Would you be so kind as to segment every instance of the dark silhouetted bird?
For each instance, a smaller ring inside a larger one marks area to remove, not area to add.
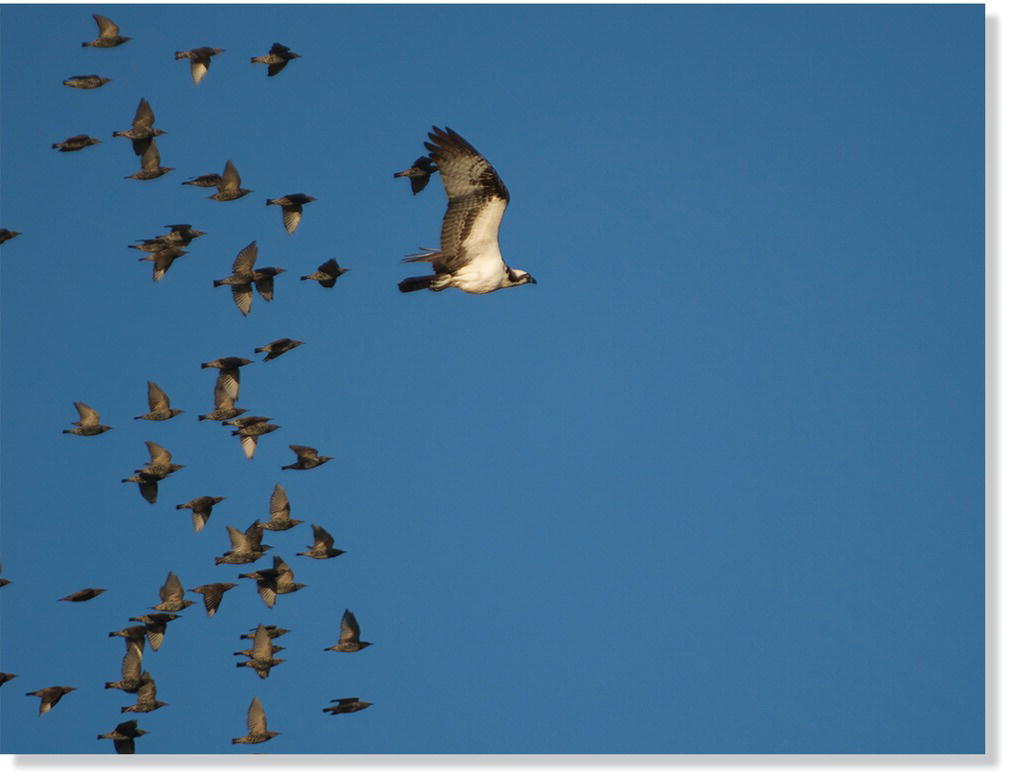
[[[212,57],[224,52],[224,49],[208,47],[201,47],[185,51],[175,51],[175,60],[186,59],[190,60],[191,73],[192,79],[195,85],[199,84],[206,74],[209,68]]]
[[[63,686],[51,686],[32,692],[25,693],[28,696],[36,696],[40,697],[39,716],[43,715],[52,709],[61,699],[65,695],[78,688]]]
[[[224,279],[214,280],[213,284],[215,288],[225,285],[230,286],[234,302],[236,306],[244,316],[248,315],[252,306],[252,287],[254,280],[254,274],[253,265],[256,259],[258,251],[256,241],[253,241],[239,252],[234,260],[232,267],[232,274]]]
[[[123,177],[125,178],[139,180],[150,180],[160,177],[166,173],[174,170],[174,168],[161,166],[160,161],[160,156],[156,141],[152,139],[148,147],[141,157],[141,169],[133,174]]]
[[[62,431],[63,433],[84,436],[91,436],[98,435],[114,428],[101,424],[99,414],[92,408],[81,402],[74,403],[80,417],[79,421],[72,423],[74,427]]]
[[[239,575],[239,578],[249,578],[256,581],[258,593],[268,607],[274,607],[278,595],[291,593],[303,588],[304,584],[294,582],[294,575],[292,570],[279,555],[275,555],[273,560],[274,564],[271,569],[265,569]]]
[[[213,583],[199,586],[189,591],[203,595],[205,609],[209,617],[213,617],[220,605],[222,599],[225,592],[237,586],[236,583]]]
[[[121,479],[121,483],[136,483],[143,498],[148,502],[152,504],[157,503],[158,488],[157,484],[162,478],[155,475],[139,472],[131,476]]]
[[[316,200],[316,198],[302,193],[295,193],[273,199],[266,199],[266,205],[281,205],[283,225],[288,234],[292,234],[300,223],[302,215],[302,206]]]
[[[90,75],[81,75],[73,76],[63,81],[63,85],[73,88],[84,89],[93,89],[98,88],[110,82],[113,79],[92,74]]]
[[[273,341],[262,347],[255,348],[253,353],[265,353],[264,361],[270,361],[299,346],[304,344],[304,342],[287,338],[282,338]]]
[[[176,614],[157,613],[159,614],[151,614],[134,617],[129,617],[130,621],[135,621],[143,624],[150,648],[154,651],[158,651],[163,642],[168,622],[176,619],[180,616]]]
[[[210,199],[221,202],[237,200],[253,191],[249,189],[245,189],[241,187],[241,179],[238,171],[231,160],[228,160],[223,171],[220,182],[216,185],[219,191],[208,197]]]
[[[323,709],[323,712],[330,712],[332,716],[344,713],[353,713],[369,707],[373,704],[369,702],[360,701],[359,698],[350,697],[348,698],[332,699],[332,702],[337,703],[337,706],[328,707]]]
[[[146,98],[141,98],[135,113],[130,129],[123,131],[114,131],[113,137],[125,137],[131,140],[134,153],[138,156],[143,156],[149,149],[155,137],[166,134],[164,130],[154,128],[155,117],[152,109]]]
[[[113,740],[115,749],[118,754],[135,754],[135,739],[140,737],[150,732],[138,728],[136,719],[125,722],[119,723],[114,730],[108,733],[98,735],[97,739],[109,739]]]
[[[181,409],[170,408],[170,401],[168,395],[156,384],[149,380],[147,383],[147,399],[149,407],[149,413],[134,418],[138,420],[165,421],[183,413]]]
[[[16,231],[12,231],[3,227],[0,231],[0,245],[11,239],[23,233]]]
[[[188,253],[186,249],[181,248],[176,245],[168,245],[150,253],[146,256],[138,259],[141,261],[150,261],[154,263],[152,270],[152,278],[154,282],[160,282],[171,267],[174,261],[180,257]]]
[[[230,526],[226,526],[232,548],[221,556],[215,558],[215,564],[245,564],[253,562],[260,558],[270,546],[260,544],[264,529],[258,528],[255,522],[244,532]]]
[[[136,691],[137,699],[135,704],[125,707],[121,707],[121,713],[131,712],[142,713],[147,713],[169,704],[157,700],[157,688],[154,680],[146,670],[141,677],[141,683],[139,687]]]
[[[160,603],[149,608],[160,611],[175,612],[185,609],[195,602],[184,599],[184,589],[178,577],[171,570],[167,576],[165,582],[159,591]]]
[[[17,674],[13,674],[0,672],[0,688],[7,682],[17,677]]]
[[[255,744],[264,742],[280,734],[279,732],[268,730],[266,718],[263,707],[258,698],[254,697],[251,702],[247,715],[247,723],[248,735],[232,739],[232,744]]]
[[[307,547],[308,552],[298,552],[297,556],[305,556],[316,559],[327,559],[335,557],[345,553],[344,550],[333,548],[334,539],[323,527],[313,524],[312,527],[314,542],[312,546]]]
[[[413,196],[422,191],[428,183],[432,174],[437,171],[436,167],[428,156],[424,156],[417,159],[410,168],[393,174],[393,178],[404,177],[409,177],[411,184],[411,189]]]
[[[164,225],[171,231],[159,237],[155,240],[163,240],[167,242],[184,246],[188,245],[193,239],[207,234],[204,231],[193,229],[191,225],[183,223],[177,224]]]
[[[266,302],[272,301],[274,293],[274,277],[284,272],[284,268],[268,266],[255,269],[254,274],[254,281],[257,291]]]
[[[303,520],[293,519],[290,515],[290,503],[286,492],[280,484],[276,484],[269,501],[269,522],[257,522],[256,526],[264,530],[277,531],[284,531],[301,524]]]
[[[222,182],[223,178],[220,174],[214,173],[210,173],[194,177],[190,180],[182,182],[182,185],[189,185],[204,188],[210,188],[219,187]]]
[[[253,459],[260,436],[276,431],[280,426],[263,421],[259,421],[251,424],[242,426],[232,432],[232,436],[239,436],[242,449],[247,459]]]
[[[171,453],[164,447],[152,441],[145,441],[151,460],[141,469],[134,472],[163,478],[167,477],[186,466],[171,463]]]
[[[236,667],[251,667],[261,679],[268,679],[271,668],[285,661],[282,659],[273,657],[272,644],[267,630],[264,625],[259,625],[254,635],[252,653],[248,660],[236,663]]]
[[[143,654],[144,640],[144,626],[135,626],[140,628],[140,641],[127,640],[126,651],[121,664],[121,680],[105,683],[105,689],[119,689],[129,693],[135,693],[143,683],[141,663]]]
[[[346,609],[341,620],[339,639],[337,643],[331,647],[327,647],[324,651],[351,652],[357,652],[371,645],[373,642],[360,641],[360,627],[354,615],[351,611]]]
[[[285,45],[275,42],[272,46],[268,54],[250,58],[251,63],[268,65],[267,75],[270,77],[275,76],[283,70],[290,60],[301,57],[301,55],[293,52]]]
[[[282,469],[308,470],[319,466],[334,458],[328,456],[318,455],[317,449],[305,446],[295,445],[289,445],[289,448],[297,455],[297,462],[288,465],[282,466]]]
[[[271,639],[276,638],[291,632],[290,630],[283,628],[279,628],[274,625],[263,626]],[[252,629],[247,633],[243,634],[239,637],[242,639],[254,639],[256,634],[257,629]]]
[[[330,288],[334,287],[336,280],[350,269],[341,267],[333,257],[326,262],[321,264],[315,272],[301,277],[301,280],[310,280],[317,281],[323,288]]]
[[[100,140],[90,137],[86,134],[81,134],[67,138],[65,141],[51,144],[52,148],[57,149],[61,152],[70,152],[82,150],[92,145],[99,144]]]
[[[83,42],[81,47],[109,48],[118,46],[132,38],[120,35],[118,26],[108,18],[97,14],[92,15],[98,27],[98,37],[90,42]]]
[[[176,506],[176,510],[188,509],[192,509],[192,521],[195,532],[200,532],[204,527],[206,523],[209,519],[214,505],[224,500],[225,497],[200,496],[182,504]]]
[[[245,358],[230,356],[219,358],[209,362],[201,363],[201,368],[216,368],[219,372],[215,390],[215,399],[216,407],[220,407],[219,398],[219,383],[221,392],[234,403],[239,400],[240,384],[240,376],[239,369],[254,362]]]
[[[58,601],[79,602],[87,601],[93,599],[107,590],[103,588],[90,588],[90,587],[78,591],[58,599]]]

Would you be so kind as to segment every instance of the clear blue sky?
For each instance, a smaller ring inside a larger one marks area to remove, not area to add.
[[[49,6],[0,9],[2,225],[24,234],[2,246],[2,551],[0,671],[19,674],[0,690],[3,752],[111,753],[95,735],[113,728],[131,698],[102,684],[118,677],[123,641],[105,637],[152,604],[170,568],[189,588],[269,565],[213,566],[233,527],[264,517],[273,484],[282,483],[303,526],[267,538],[308,586],[267,609],[245,579],[210,620],[197,605],[171,625],[162,650],[144,654],[166,708],[141,716],[140,753],[969,753],[984,750],[983,10],[981,6],[575,7]],[[493,162],[512,194],[501,237],[505,257],[540,283],[485,296],[397,292],[402,255],[437,242],[445,200],[437,177],[417,198],[390,175],[416,159],[430,124],[452,126]],[[227,430],[195,419],[212,408],[213,375],[199,364],[283,337],[307,343],[276,361],[243,369],[241,405],[280,424],[248,462]],[[270,305],[257,298],[247,320],[212,282],[253,239],[263,264],[286,267]],[[110,135],[127,127],[141,96],[153,105],[166,176],[148,183],[122,179],[138,168],[128,141]],[[177,221],[207,231],[156,285],[129,244]],[[286,626],[284,662],[264,681],[234,664],[239,634],[261,622]],[[147,439],[163,443],[186,468],[162,483],[157,505],[121,480],[145,462]],[[252,195],[230,204],[179,183],[233,159]],[[232,746],[256,694],[279,737],[258,747]],[[344,608],[354,610],[372,647],[353,656],[329,653]],[[146,380],[157,381],[187,413],[167,422],[143,422]],[[264,199],[294,192],[316,196],[292,237]],[[172,52],[203,45],[225,48],[197,88]],[[79,399],[116,429],[95,439],[63,436]],[[311,542],[309,522],[324,524],[347,555],[324,562],[294,556]],[[109,51],[80,47],[96,35],[91,12],[109,15],[133,41]],[[203,494],[228,496],[199,535],[176,504]],[[303,55],[274,79],[249,61],[277,40]],[[297,279],[331,256],[352,269],[331,291]],[[295,442],[336,458],[314,472],[281,471]],[[26,692],[57,683],[79,688],[41,719]],[[335,697],[372,700],[372,709],[332,718],[320,712]],[[92,72],[114,79],[98,91],[69,90],[62,79]],[[66,155],[49,145],[84,132],[102,144]],[[56,602],[86,585],[110,590],[87,604]]]

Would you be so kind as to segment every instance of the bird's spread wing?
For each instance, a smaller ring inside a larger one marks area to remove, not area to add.
[[[148,403],[151,412],[167,412],[169,409],[169,399],[165,392],[155,383],[148,381]]]
[[[146,445],[148,449],[150,457],[150,466],[168,466],[171,462],[171,454],[167,449],[152,441],[145,441]]]
[[[251,734],[260,733],[264,733],[267,729],[266,716],[262,705],[258,698],[254,697],[248,710],[247,723],[248,730]]]
[[[238,171],[231,160],[228,160],[223,171],[221,184],[218,187],[220,191],[227,189],[238,189],[241,185],[241,180]]]
[[[285,490],[280,484],[276,484],[269,503],[269,509],[270,519],[288,519],[290,515],[290,504]]]
[[[252,274],[254,265],[258,252],[256,241],[253,241],[238,253],[232,266],[233,272],[237,274],[247,275]]]
[[[75,402],[74,404],[79,414],[80,420],[79,424],[82,426],[90,426],[100,424],[100,416],[94,409],[81,402]]]
[[[149,129],[153,127],[154,121],[154,116],[152,108],[146,99],[142,97],[137,109],[131,126],[136,129]]]
[[[358,642],[360,634],[360,628],[354,615],[348,610],[346,610],[341,621],[340,636],[340,641],[351,641]]]
[[[98,14],[92,14],[95,21],[98,27],[100,37],[106,39],[112,39],[119,36],[119,27],[108,18]]]
[[[232,296],[235,304],[244,316],[248,315],[252,307],[252,286],[249,284],[231,285]]]

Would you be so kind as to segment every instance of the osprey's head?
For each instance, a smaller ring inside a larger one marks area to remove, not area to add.
[[[526,284],[537,284],[537,281],[527,272],[521,269],[507,268],[507,276],[508,286],[516,286]]]

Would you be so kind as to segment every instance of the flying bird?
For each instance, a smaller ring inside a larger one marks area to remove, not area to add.
[[[28,696],[37,696],[40,698],[39,715],[43,715],[48,712],[61,700],[63,696],[76,689],[75,687],[59,686],[51,686],[32,692],[25,693]]]
[[[337,706],[328,707],[323,709],[324,712],[330,712],[332,716],[344,713],[353,713],[365,709],[373,704],[370,702],[365,702],[355,697],[332,699],[332,702],[337,703]]]
[[[191,64],[191,74],[194,84],[198,85],[202,80],[208,71],[212,57],[224,52],[224,49],[208,47],[201,47],[185,51],[175,51],[175,60],[185,59],[189,59]]]
[[[105,683],[105,689],[119,689],[128,693],[136,693],[143,683],[141,663],[143,654],[144,640],[144,626],[134,626],[140,629],[140,641],[127,640],[126,651],[121,664],[121,680]]]
[[[194,177],[190,180],[181,182],[182,185],[189,185],[204,188],[210,188],[219,187],[223,180],[222,175],[215,173],[204,174]]]
[[[156,384],[149,380],[147,383],[147,399],[149,408],[149,412],[143,415],[133,418],[139,420],[166,421],[184,412],[180,409],[170,408],[171,403],[167,394]]]
[[[404,177],[410,178],[411,186],[412,196],[416,195],[424,189],[429,182],[431,175],[438,170],[433,163],[429,156],[422,156],[415,161],[410,168],[393,174],[393,178]]]
[[[176,510],[191,509],[194,532],[200,532],[210,518],[211,513],[214,506],[225,499],[224,497],[200,496],[182,504],[176,506]]]
[[[163,226],[171,231],[155,239],[163,241],[168,243],[186,246],[194,239],[207,234],[204,231],[193,229],[191,224],[181,223],[183,224],[172,224]]]
[[[360,627],[354,615],[350,610],[346,609],[341,620],[339,639],[335,645],[325,648],[325,651],[349,652],[357,652],[373,644],[372,642],[360,641]]]
[[[0,245],[11,239],[23,233],[16,231],[12,231],[8,229],[4,228],[0,228]]]
[[[123,483],[137,483],[141,494],[148,502],[154,504],[157,500],[158,482],[186,466],[171,463],[171,453],[166,449],[153,441],[145,441],[151,460],[140,469],[136,469],[132,476],[122,479]]]
[[[249,578],[256,581],[258,593],[269,608],[275,606],[277,595],[293,593],[307,585],[295,582],[293,570],[283,560],[280,556],[275,555],[273,559],[273,567],[239,575],[239,578]]]
[[[271,424],[264,418],[258,418],[265,421],[256,421],[238,427],[238,429],[232,432],[232,435],[240,437],[241,446],[247,459],[252,459],[255,453],[258,442],[260,436],[267,434],[280,429],[279,425]]]
[[[499,226],[509,200],[509,193],[493,167],[476,149],[449,127],[444,130],[434,127],[425,145],[441,176],[449,203],[442,222],[440,249],[406,257],[405,262],[430,262],[433,267],[433,275],[405,278],[398,286],[405,293],[423,289],[439,292],[452,286],[470,294],[483,294],[510,287],[537,282],[527,271],[507,267],[501,256],[498,239]]]
[[[129,617],[130,621],[135,621],[143,624],[150,648],[154,651],[158,651],[163,644],[167,623],[180,617],[176,614],[159,613],[155,614],[142,615],[137,617]]]
[[[341,267],[333,257],[327,261],[321,264],[315,272],[301,277],[301,280],[310,280],[317,281],[323,288],[333,288],[337,279],[350,269]]]
[[[199,586],[190,590],[203,596],[204,604],[208,617],[213,617],[219,607],[225,592],[237,586],[236,583],[213,583]]]
[[[271,668],[285,661],[281,659],[273,657],[274,649],[268,631],[264,625],[259,625],[254,635],[252,652],[249,659],[243,662],[237,662],[235,667],[251,667],[261,679],[268,679]]]
[[[0,672],[0,688],[7,682],[17,677],[17,674],[12,674],[8,673]]]
[[[130,37],[121,36],[119,33],[119,26],[106,17],[96,14],[92,14],[97,25],[99,34],[97,38],[89,42],[83,42],[81,47],[110,48],[120,45],[131,39]]]
[[[248,732],[245,736],[232,739],[232,744],[255,744],[264,742],[280,734],[279,732],[268,730],[265,712],[259,698],[255,696],[252,700],[247,713],[247,726]]]
[[[297,462],[284,466],[280,469],[307,470],[312,469],[321,465],[334,458],[329,456],[318,455],[317,449],[310,447],[298,445],[289,445],[289,448],[297,455]]]
[[[135,704],[125,707],[121,707],[121,713],[133,712],[142,713],[147,713],[169,704],[156,700],[157,696],[157,688],[154,680],[146,670],[141,677],[141,683],[136,691],[137,700]]]
[[[74,403],[80,417],[79,421],[72,423],[74,427],[61,431],[65,434],[70,434],[82,436],[93,436],[101,434],[114,428],[101,424],[99,415],[94,409],[83,403],[79,402]]]
[[[288,234],[292,234],[300,223],[302,215],[302,206],[316,200],[316,198],[302,193],[295,193],[273,199],[266,199],[266,205],[279,205],[282,209],[282,216],[283,226]]]
[[[162,166],[160,162],[160,154],[157,145],[154,139],[150,139],[150,144],[144,152],[141,158],[141,169],[134,173],[123,177],[125,178],[139,180],[151,180],[162,176],[166,173],[174,170],[174,168]]]
[[[118,754],[135,754],[135,739],[140,737],[150,732],[138,728],[136,719],[125,722],[119,723],[114,730],[107,733],[98,735],[97,739],[109,739],[113,740],[115,749]]]
[[[164,130],[154,128],[155,117],[152,109],[146,98],[141,98],[135,113],[130,129],[123,131],[114,131],[113,137],[125,137],[131,140],[135,155],[143,157],[152,144],[155,137],[166,134]]]
[[[312,546],[307,547],[308,552],[298,552],[296,556],[305,556],[316,559],[327,559],[335,557],[345,553],[344,550],[333,548],[334,540],[332,536],[321,526],[313,524],[311,526],[313,533],[314,542]]]
[[[265,625],[264,627],[270,639],[276,638],[291,632],[290,630],[284,628],[280,628],[274,625]],[[247,633],[241,635],[240,639],[254,639],[259,626],[258,628],[252,629]]]
[[[240,377],[239,368],[252,364],[252,360],[234,356],[228,356],[200,364],[202,369],[215,367],[220,371],[216,381],[215,396],[216,408],[220,407],[219,389],[224,395],[223,400],[227,398],[233,402],[238,401],[240,388]],[[239,413],[243,413],[242,409]]]
[[[286,492],[280,484],[276,484],[269,501],[269,522],[257,522],[255,526],[263,530],[280,531],[290,529],[303,522],[302,520],[294,519],[290,517],[290,503]]]
[[[231,548],[221,556],[215,558],[215,564],[247,564],[255,561],[262,557],[265,551],[272,548],[269,544],[264,546],[261,542],[264,531],[254,522],[244,532],[230,526],[226,526],[230,541]]]
[[[255,348],[253,353],[265,353],[264,362],[270,361],[295,348],[304,344],[304,342],[287,338],[282,338],[273,341],[262,347]]]
[[[159,611],[174,612],[180,611],[191,606],[195,602],[184,599],[184,589],[178,577],[171,570],[167,576],[165,582],[159,590],[160,603],[149,608]]]
[[[101,143],[99,139],[90,137],[86,134],[81,134],[66,138],[64,141],[52,144],[50,148],[57,149],[61,152],[70,152],[82,150],[87,147]]]
[[[228,160],[223,171],[220,181],[216,184],[218,191],[213,195],[209,196],[209,199],[221,202],[236,200],[253,191],[249,189],[245,189],[241,187],[241,179],[238,171],[231,160]],[[196,181],[205,177],[199,177],[193,181]],[[204,183],[197,186],[207,186]]]
[[[73,88],[84,89],[93,89],[98,88],[110,82],[113,79],[92,74],[90,75],[81,75],[73,76],[63,81],[63,85]]]
[[[300,58],[301,55],[293,52],[285,45],[275,42],[272,46],[268,54],[250,58],[251,63],[268,65],[267,76],[272,77],[278,74],[285,68],[289,61],[296,58]]]
[[[154,263],[152,270],[152,278],[154,282],[160,282],[171,267],[174,261],[180,257],[186,255],[188,251],[174,244],[170,244],[151,252],[146,256],[138,259],[141,261],[150,261]]]
[[[216,280],[212,283],[215,288],[225,285],[230,286],[234,302],[236,306],[244,316],[248,315],[252,306],[252,286],[254,282],[254,274],[253,265],[256,259],[258,251],[256,241],[253,241],[239,252],[233,262],[231,275],[223,279]]]
[[[58,599],[58,601],[77,602],[83,602],[93,599],[107,590],[103,588],[93,588],[89,587],[75,592]]]

